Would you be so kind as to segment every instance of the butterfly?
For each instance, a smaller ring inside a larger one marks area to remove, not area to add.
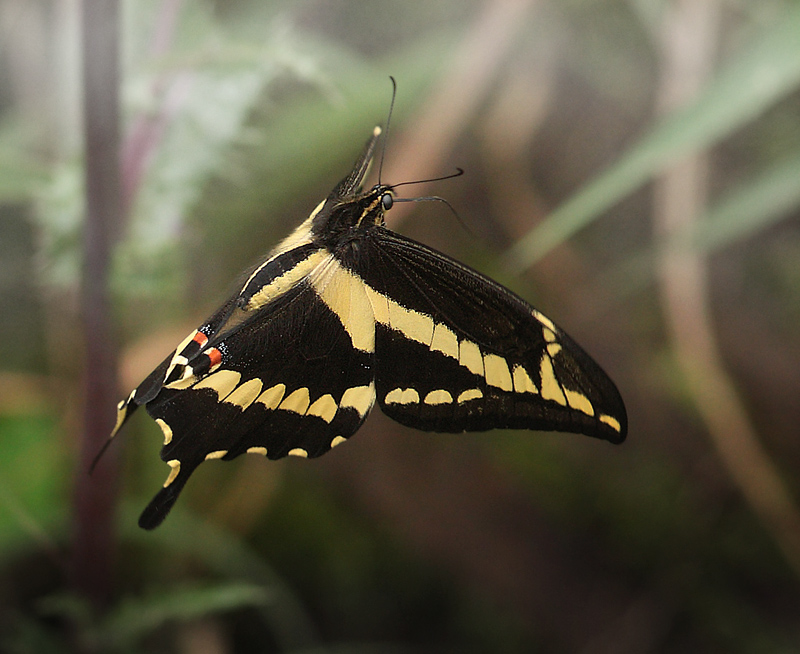
[[[163,431],[162,459],[170,466],[169,476],[139,518],[140,527],[151,530],[163,522],[194,470],[207,459],[229,460],[247,452],[276,460],[285,456],[318,457],[347,440],[361,427],[375,403],[393,420],[418,430],[441,432],[481,431],[502,428],[574,432],[620,444],[627,435],[627,413],[618,390],[602,369],[556,324],[504,286],[444,254],[385,227],[385,216],[396,200],[395,187],[380,182],[365,191],[362,186],[382,131],[377,126],[352,170],[312,212],[245,280],[238,292],[196,329],[120,404],[110,441],[138,407],[143,405]]]

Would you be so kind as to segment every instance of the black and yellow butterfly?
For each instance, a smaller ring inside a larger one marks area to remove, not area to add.
[[[575,432],[620,443],[627,432],[626,410],[617,388],[600,367],[568,336],[549,319],[503,286],[441,253],[386,228],[383,218],[394,202],[393,186],[379,183],[365,192],[361,188],[381,132],[377,127],[353,169],[299,227],[255,269],[237,293],[185,340],[120,404],[112,438],[137,407],[144,404],[165,435],[160,457],[172,468],[166,482],[141,515],[138,525],[151,530],[164,520],[193,471],[206,459],[228,460],[248,452],[276,459],[286,456],[317,457],[350,438],[363,423],[376,401],[385,414],[404,425],[427,431],[455,432],[510,428]]]

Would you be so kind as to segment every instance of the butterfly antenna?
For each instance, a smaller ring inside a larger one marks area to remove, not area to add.
[[[113,440],[113,436],[108,438],[101,448],[92,461],[88,471],[89,475],[92,475],[97,465],[104,454],[107,450]]]
[[[443,176],[432,178],[402,182],[392,185],[391,188],[393,190],[401,186],[424,183],[442,181],[458,177],[464,174],[464,170],[457,166],[456,172]]]
[[[394,203],[403,202],[417,202],[428,201],[441,202],[450,210],[464,230],[473,238],[476,238],[476,234],[473,232],[453,206],[444,198],[437,196],[420,196],[422,197],[404,198],[394,198]],[[446,178],[452,177],[457,175],[452,175]]]
[[[385,134],[384,132],[378,175],[378,184],[381,184],[382,172],[386,152],[386,148],[391,121],[397,90],[397,84],[394,76],[389,76],[392,84],[392,95],[388,114],[386,124]]]

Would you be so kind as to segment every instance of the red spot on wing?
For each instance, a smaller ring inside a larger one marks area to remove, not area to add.
[[[208,337],[203,333],[198,331],[195,335],[192,340],[198,344],[202,348],[208,341]]]
[[[210,361],[210,369],[212,369],[219,365],[222,361],[222,355],[220,351],[216,348],[210,348],[205,354],[207,355]]]

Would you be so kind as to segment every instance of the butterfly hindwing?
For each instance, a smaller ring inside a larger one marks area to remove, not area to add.
[[[352,435],[361,425],[374,401],[373,352],[354,349],[337,316],[329,309],[308,281],[302,281],[258,310],[254,316],[211,339],[185,365],[189,369],[216,351],[221,353],[220,364],[195,380],[167,383],[147,405],[147,412],[158,422],[166,438],[160,457],[173,468],[166,484],[143,513],[139,525],[151,529],[162,521],[194,469],[206,459],[229,459],[249,451],[275,460],[289,454],[316,458]],[[311,274],[311,280],[322,273]]]
[[[418,429],[450,432],[483,430],[505,427],[578,432],[616,442],[624,439],[626,428],[624,407],[615,386],[597,364],[561,330],[522,299],[490,279],[428,247],[385,229],[378,229],[370,236],[369,244],[352,263],[371,290],[376,318],[376,390],[380,408],[393,419]]]

